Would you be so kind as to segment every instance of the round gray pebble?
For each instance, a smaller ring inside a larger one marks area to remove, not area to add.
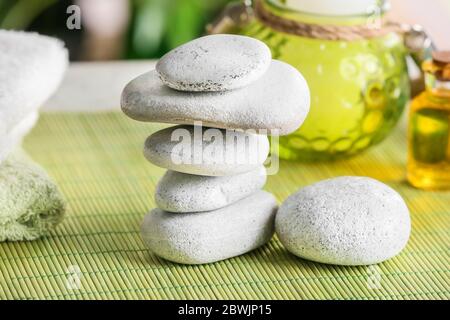
[[[280,240],[289,251],[300,257],[317,262],[340,265],[369,265],[379,263],[393,257],[402,251],[408,242],[411,226],[409,210],[401,196],[395,191],[386,185],[374,179],[363,177],[341,177],[333,179],[326,180],[304,188],[290,197],[281,205],[276,218],[276,231]]]
[[[139,121],[156,122],[193,125],[197,121],[201,121],[203,126],[228,129],[242,129],[267,130],[269,135],[286,135],[298,129],[304,121],[309,111],[310,103],[310,95],[308,86],[304,78],[294,67],[282,62],[273,60],[269,69],[259,80],[242,89],[224,92],[208,92],[190,93],[173,90],[163,84],[155,71],[144,74],[131,81],[125,88],[122,94],[121,107],[123,112],[131,118]]]
[[[220,34],[202,37],[187,43],[171,51],[161,58],[156,67],[157,72],[164,84],[176,90],[197,92],[214,91],[222,91],[236,89],[247,86],[261,77],[269,68],[271,61],[271,53],[269,48],[262,42],[256,39],[244,36]]]
[[[252,134],[247,134],[243,132],[212,128],[188,126],[176,126],[161,130],[153,134],[146,140],[144,148],[144,155],[150,162],[160,167],[179,172],[197,175],[210,176],[225,176],[238,174],[254,170],[264,163],[269,153],[270,145],[267,136]]]
[[[159,209],[155,209],[145,216],[141,229],[141,233],[145,243],[153,253],[165,259],[182,264],[201,264],[210,263],[238,256],[260,247],[269,241],[273,235],[275,214],[277,209],[277,202],[271,194],[263,191],[258,192],[231,205],[217,210],[200,213],[187,213],[181,214],[165,212]]]
[[[242,199],[257,191],[262,189],[266,183],[267,177],[265,168],[262,165],[260,168],[246,173],[236,175],[219,177],[212,177],[186,174],[173,171],[168,171],[159,182],[156,189],[155,198],[157,206],[161,209],[166,211],[179,213],[192,212],[199,212],[215,210],[224,207]]]

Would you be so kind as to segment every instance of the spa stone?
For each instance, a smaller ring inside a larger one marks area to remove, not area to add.
[[[179,172],[197,175],[212,176],[225,176],[238,174],[254,170],[264,163],[268,155],[270,147],[267,136],[245,133],[240,131],[224,130],[213,128],[189,126],[176,126],[161,130],[153,134],[145,141],[144,154],[148,161],[160,167]]]
[[[242,89],[224,92],[206,92],[190,93],[173,90],[162,83],[156,71],[152,71],[142,75],[131,81],[124,89],[121,103],[122,111],[131,118],[139,121],[156,122],[193,125],[197,121],[201,121],[203,126],[227,129],[266,129],[268,135],[285,135],[297,130],[304,121],[308,113],[310,104],[310,95],[307,83],[303,77],[294,67],[282,62],[273,60],[269,69],[259,80]]]
[[[258,191],[252,195],[231,205],[218,210],[199,213],[170,213],[159,209],[155,209],[145,216],[141,229],[142,236],[149,249],[158,256],[171,261],[184,264],[206,264],[238,256],[255,249],[265,244],[271,239],[274,229],[274,221],[277,205],[275,198],[269,193],[262,191]]]
[[[341,265],[369,265],[382,262],[395,256],[401,252],[408,242],[411,226],[409,210],[401,196],[394,190],[382,183],[371,178],[359,177],[341,177],[320,182],[304,188],[288,198],[281,206],[276,216],[276,231],[280,240],[289,251],[298,256],[310,260],[323,263]]]
[[[263,188],[266,182],[267,177],[265,168],[262,166],[257,169],[246,173],[236,175],[220,177],[210,177],[180,173],[173,171],[168,171],[159,182],[156,189],[155,198],[158,207],[163,210],[177,213],[209,211],[219,209],[238,201]]]
[[[201,92],[208,91],[223,91],[237,89],[247,86],[261,77],[269,68],[271,61],[271,51],[263,42],[249,37],[235,35],[221,34],[202,37],[185,44],[171,51],[161,58],[156,67],[158,73],[163,83],[176,90]]]

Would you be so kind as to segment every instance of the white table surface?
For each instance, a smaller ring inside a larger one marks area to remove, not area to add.
[[[93,111],[116,110],[120,110],[120,98],[122,90],[129,81],[141,74],[154,69],[155,65],[155,61],[147,60],[148,61],[104,62],[72,63],[69,68],[63,81],[60,87],[53,97],[43,106],[43,111]]]
[[[73,112],[80,111],[95,111],[116,110],[120,110],[120,99],[121,93],[126,84],[134,78],[155,68],[156,60],[143,60],[141,61],[122,61],[100,62],[85,62],[71,63],[60,87],[50,100],[45,105],[42,111],[69,111]],[[419,78],[419,72],[416,66],[411,65],[411,77],[415,79]]]

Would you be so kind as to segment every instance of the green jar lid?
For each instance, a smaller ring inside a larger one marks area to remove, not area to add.
[[[292,9],[306,13],[328,16],[344,16],[367,15],[373,14],[374,12],[378,13],[388,11],[390,7],[390,4],[388,0],[318,0],[276,0],[273,2],[280,2]]]

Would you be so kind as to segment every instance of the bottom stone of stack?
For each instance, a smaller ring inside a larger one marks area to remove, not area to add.
[[[264,191],[258,191],[253,194],[229,206],[214,211],[191,213],[171,213],[159,209],[155,209],[145,216],[141,229],[141,233],[145,243],[154,254],[167,260],[183,264],[205,264],[227,259],[244,254],[265,244],[270,240],[274,232],[274,220],[278,205],[273,195]]]

